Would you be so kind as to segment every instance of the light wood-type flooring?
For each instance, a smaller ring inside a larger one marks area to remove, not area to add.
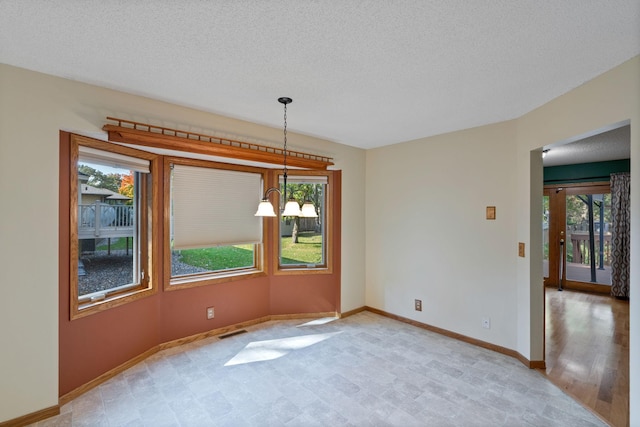
[[[565,290],[561,293],[554,288],[546,288],[546,375],[554,383],[598,414],[613,426],[620,427],[629,426],[629,303],[606,295],[592,294]]]
[[[37,423],[38,427],[69,426],[190,426],[197,427],[220,426],[404,426],[479,426],[559,426],[605,426],[602,421],[548,380],[540,371],[527,368],[514,358],[447,337],[427,330],[365,311],[342,319],[272,321],[246,328],[248,332],[223,339],[213,337],[160,352],[64,405],[59,416]]]

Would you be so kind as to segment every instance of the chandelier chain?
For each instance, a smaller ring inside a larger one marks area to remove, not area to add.
[[[284,134],[283,157],[283,170],[284,186],[283,203],[287,203],[288,200],[287,195],[287,134],[287,104],[291,102],[290,98],[283,97],[278,100],[280,102],[284,105]]]
[[[286,178],[287,170],[287,162],[286,164],[287,158],[287,106],[288,105],[284,104],[284,173]]]

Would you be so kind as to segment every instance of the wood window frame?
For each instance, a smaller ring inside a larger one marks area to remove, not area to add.
[[[167,128],[160,126],[111,117],[107,117],[107,120],[117,122],[117,125],[105,124],[102,129],[108,133],[109,140],[114,142],[148,147],[152,148],[230,158],[236,160],[244,160],[281,165],[284,152],[282,148],[201,134],[189,131]],[[289,150],[287,152],[287,162],[290,167],[296,167],[313,170],[325,170],[334,164],[331,157],[315,154]]]
[[[170,237],[171,201],[171,164],[178,164],[188,166],[211,168],[243,172],[257,173],[262,175],[264,193],[268,170],[262,168],[187,158],[183,157],[167,156],[164,160],[164,171],[163,194],[164,201],[163,212],[164,247],[163,256],[164,291],[171,291],[253,278],[266,276],[265,264],[264,260],[265,256],[264,249],[266,234],[263,230],[262,242],[254,244],[254,266],[230,270],[215,271],[172,278],[172,258]],[[259,200],[255,200],[257,205]]]
[[[159,159],[157,155],[75,134],[70,134],[70,152],[66,160],[69,172],[69,196],[66,200],[69,205],[70,219],[69,225],[70,309],[70,320],[77,319],[134,301],[155,294],[157,290],[158,275],[152,267],[154,255],[158,253],[159,243],[157,236],[159,228],[159,178],[155,172],[159,170]],[[144,159],[149,161],[151,170],[150,185],[146,182],[142,184],[142,192],[140,199],[144,201],[140,210],[141,219],[138,229],[140,253],[139,261],[145,272],[143,280],[131,287],[121,291],[111,293],[102,300],[88,303],[80,303],[78,297],[78,266],[79,254],[78,231],[78,162],[79,156],[78,149],[80,145],[91,147],[96,149]]]
[[[330,170],[288,170],[289,175],[310,176],[327,176],[324,213],[325,218],[323,242],[324,258],[324,264],[310,267],[302,265],[280,265],[280,226],[282,219],[278,212],[277,223],[273,228],[271,235],[271,242],[270,249],[273,254],[273,270],[275,275],[323,274],[333,274],[333,270],[334,247],[333,242],[334,219],[334,204],[335,180],[334,171]],[[272,187],[279,187],[279,178],[283,174],[284,170],[272,170],[270,174],[270,182]]]
[[[278,149],[233,141],[226,146],[225,141],[215,144],[202,141],[202,134],[196,139],[191,135],[166,135],[164,127],[160,134],[150,129],[146,131],[105,125],[104,130],[108,132],[109,142],[69,133],[71,155],[61,156],[61,169],[69,169],[69,197],[61,198],[61,204],[67,204],[70,212],[69,232],[70,298],[70,319],[76,319],[158,293],[159,283],[163,282],[163,290],[170,291],[266,276],[270,274],[286,275],[317,274],[333,274],[334,254],[340,248],[334,248],[334,228],[339,225],[339,218],[334,218],[334,209],[340,207],[340,189],[334,192],[335,183],[340,181],[340,171],[326,170],[332,164],[331,158],[302,153],[288,162],[298,168],[294,174],[322,175],[328,178],[325,211],[325,235],[324,239],[325,265],[314,267],[295,266],[279,268],[279,218],[262,218],[263,235],[261,243],[256,244],[254,252],[254,268],[249,271],[227,271],[171,281],[170,216],[170,175],[168,171],[171,163],[190,165],[214,165],[218,168],[239,171],[260,172],[263,177],[263,191],[278,184],[278,175],[283,173],[281,169],[221,162],[194,158],[201,155],[259,162],[278,163],[282,160]],[[146,211],[151,217],[149,228],[143,232],[148,237],[144,245],[146,281],[138,287],[108,296],[103,300],[87,305],[78,304],[77,260],[79,253],[77,223],[78,219],[77,190],[77,144],[149,160],[151,172],[151,199]]]

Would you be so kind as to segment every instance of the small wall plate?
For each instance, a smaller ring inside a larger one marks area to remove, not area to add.
[[[487,206],[486,209],[486,219],[489,220],[495,220],[496,218],[496,207],[494,206]]]

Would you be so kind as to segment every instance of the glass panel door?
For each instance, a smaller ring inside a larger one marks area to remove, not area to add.
[[[611,199],[609,183],[577,183],[575,184],[557,185],[545,187],[543,194],[543,237],[543,269],[545,286],[556,286],[560,289],[566,288],[607,293],[610,285],[611,241]]]
[[[571,281],[610,285],[610,242],[611,238],[610,227],[611,223],[610,200],[610,193],[590,194],[586,192],[582,194],[571,194],[567,191],[566,200],[566,280]]]

